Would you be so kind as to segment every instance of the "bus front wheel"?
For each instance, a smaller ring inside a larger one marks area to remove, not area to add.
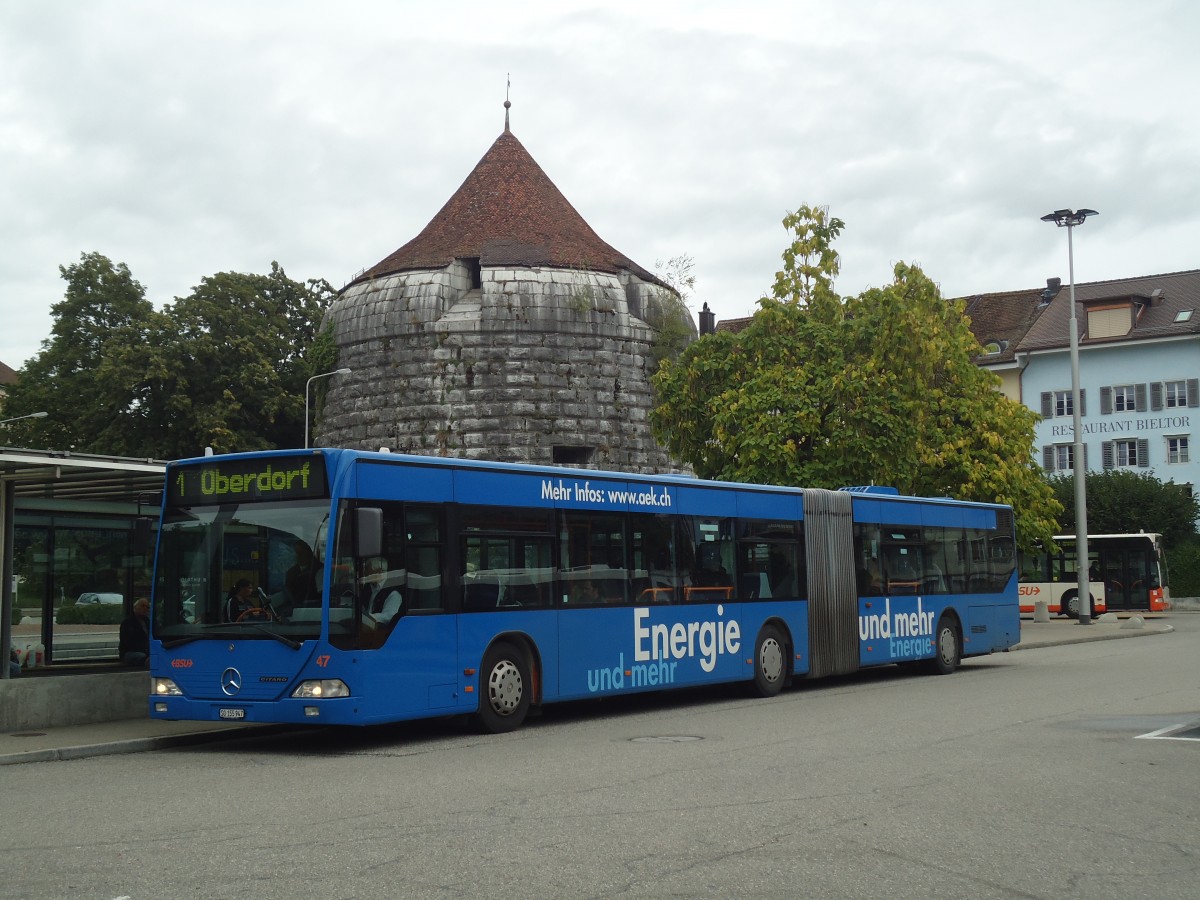
[[[521,726],[531,705],[531,690],[532,682],[526,655],[511,643],[501,642],[490,648],[484,657],[480,672],[480,694],[477,721],[483,731],[496,734],[510,732]]]
[[[781,691],[787,676],[787,647],[786,642],[778,628],[773,625],[766,625],[760,632],[756,642],[754,658],[754,690],[760,697],[773,697]]]
[[[950,616],[943,616],[938,623],[935,634],[935,657],[929,662],[928,671],[934,674],[951,674],[956,670],[961,660],[961,643],[957,621]]]

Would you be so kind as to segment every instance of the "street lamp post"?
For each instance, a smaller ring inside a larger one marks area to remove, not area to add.
[[[328,377],[335,375],[345,375],[351,373],[351,369],[344,367],[328,372],[315,375],[309,378],[306,383],[305,402],[304,446],[306,450],[309,446],[309,404],[310,388],[313,381],[317,379]]]
[[[32,418],[43,418],[48,416],[48,412],[43,411],[33,413],[24,415],[2,420],[0,420],[0,425],[6,425],[12,422]]]
[[[1084,447],[1081,420],[1081,399],[1077,320],[1073,268],[1073,228],[1083,223],[1086,218],[1099,214],[1094,210],[1084,208],[1077,211],[1060,209],[1041,217],[1041,221],[1052,222],[1058,226],[1067,228],[1068,238],[1070,301],[1070,356],[1072,384],[1073,430],[1074,435],[1072,464],[1076,513],[1077,592],[1079,603],[1079,625],[1091,624],[1092,607],[1090,593],[1088,534],[1086,502]]]

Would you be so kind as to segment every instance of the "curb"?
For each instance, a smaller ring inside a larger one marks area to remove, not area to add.
[[[1172,633],[1175,629],[1170,624],[1161,627],[1137,629],[1129,629],[1125,631],[1133,633],[1120,633],[1098,634],[1092,636],[1072,638],[1054,639],[1025,644],[1019,643],[1010,648],[1007,652],[1022,650],[1032,650],[1047,647],[1053,647],[1092,642],[1151,636]]]
[[[76,760],[111,755],[125,754],[197,745],[219,741],[237,740],[253,734],[269,735],[296,729],[294,725],[255,725],[240,729],[226,729],[144,737],[64,747],[46,748],[0,755],[0,766],[40,762]]]

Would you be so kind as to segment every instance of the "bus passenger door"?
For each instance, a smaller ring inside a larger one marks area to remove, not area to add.
[[[1149,593],[1152,586],[1151,561],[1149,553],[1137,547],[1116,547],[1106,551],[1105,576],[1108,610],[1148,610],[1150,605]]]

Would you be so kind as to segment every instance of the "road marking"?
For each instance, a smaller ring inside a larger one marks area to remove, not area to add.
[[[1175,740],[1200,742],[1200,723],[1190,723],[1188,724],[1179,724],[1165,727],[1152,732],[1136,736],[1137,739]]]

